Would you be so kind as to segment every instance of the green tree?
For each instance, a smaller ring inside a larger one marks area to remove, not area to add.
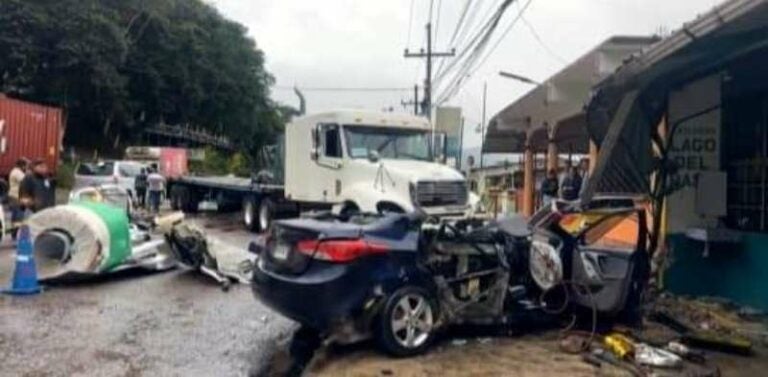
[[[137,139],[143,129],[157,124],[188,125],[228,136],[239,149],[251,152],[272,141],[286,119],[284,113],[269,98],[269,87],[274,81],[264,67],[264,54],[247,35],[244,27],[223,17],[212,7],[199,0],[3,0],[0,4],[0,61],[0,90],[16,97],[63,107],[68,115],[68,128],[64,140],[69,144],[103,149],[117,149]]]

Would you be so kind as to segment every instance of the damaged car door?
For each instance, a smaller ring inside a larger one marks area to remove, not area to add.
[[[531,259],[531,269],[534,279],[542,289],[550,289],[562,281],[568,286],[571,302],[607,315],[631,314],[638,307],[643,289],[649,275],[649,259],[647,251],[647,228],[645,211],[631,201],[602,204],[583,209],[569,208],[557,208],[549,213],[542,215],[534,236]]]

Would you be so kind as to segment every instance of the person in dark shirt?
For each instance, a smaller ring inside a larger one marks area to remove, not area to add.
[[[134,186],[136,194],[136,198],[138,202],[138,207],[144,208],[146,203],[147,188],[148,186],[147,177],[148,177],[146,168],[141,168],[140,172],[135,178]]]
[[[557,173],[554,169],[549,169],[547,176],[542,182],[540,188],[540,192],[542,196],[542,206],[548,206],[553,199],[557,197],[559,189],[559,184],[558,180]]]
[[[572,166],[567,176],[563,180],[561,188],[561,195],[562,199],[566,200],[571,201],[578,199],[579,193],[581,189],[582,181],[577,168]]]
[[[20,184],[19,193],[20,201],[25,208],[33,212],[37,212],[55,205],[55,187],[50,177],[50,173],[47,164],[41,160],[37,160],[32,163],[31,172],[27,174]]]

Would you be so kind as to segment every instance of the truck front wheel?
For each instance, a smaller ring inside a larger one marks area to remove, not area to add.
[[[255,199],[251,198],[246,198],[243,203],[243,222],[246,228],[250,231],[258,231],[258,222],[256,221],[257,213],[257,207]]]
[[[261,200],[259,204],[258,219],[258,230],[262,232],[268,231],[271,227],[274,216],[274,203],[270,198],[266,197]]]

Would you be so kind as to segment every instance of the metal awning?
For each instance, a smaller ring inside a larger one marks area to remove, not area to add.
[[[583,129],[586,123],[573,121],[582,118],[585,105],[588,101],[593,85],[612,73],[627,57],[658,40],[656,37],[642,37],[616,36],[607,40],[496,114],[489,123],[484,148],[484,153],[519,153],[523,151],[527,138],[536,135],[537,140],[541,139],[540,133],[551,125],[550,132],[558,133],[563,130],[563,135],[586,134]],[[568,140],[565,146],[580,151],[588,149],[588,143],[584,137],[563,137],[562,140]],[[581,127],[582,130],[565,130],[572,127]],[[540,149],[539,141],[533,148]],[[547,137],[542,138],[546,144]]]
[[[595,169],[582,199],[587,201],[595,192],[608,193],[648,193],[648,178],[652,170],[651,136],[666,110],[666,100],[668,92],[678,86],[720,70],[728,62],[745,55],[768,48],[768,0],[732,0],[718,6],[628,61],[612,75],[596,86],[595,95],[590,102],[587,111],[587,127],[590,137],[602,148]]]

